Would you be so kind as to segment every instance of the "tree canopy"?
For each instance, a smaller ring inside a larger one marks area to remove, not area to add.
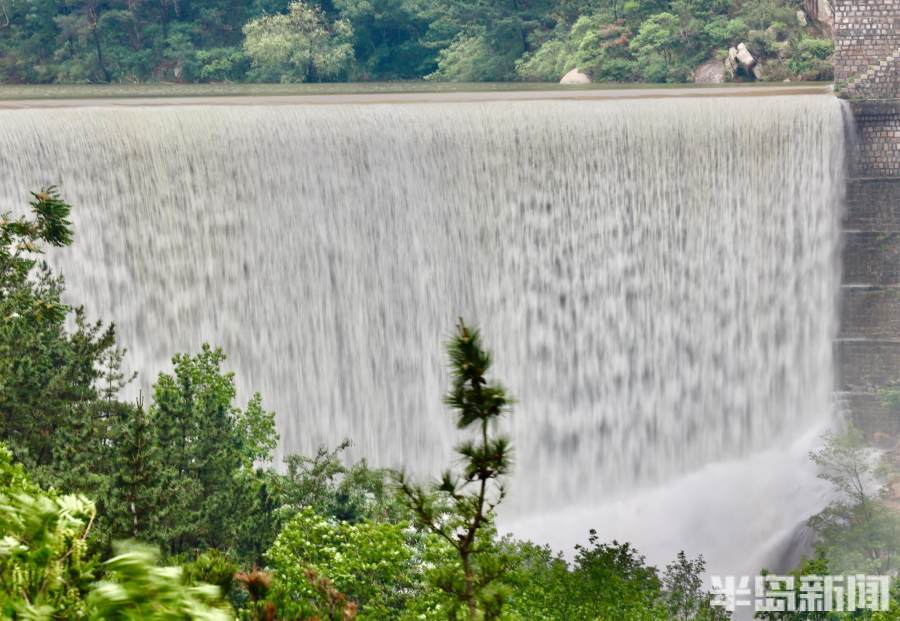
[[[726,58],[728,49],[743,42],[760,62],[764,79],[829,79],[832,44],[821,26],[796,16],[803,7],[801,0],[531,0],[251,0],[244,2],[217,0],[0,0],[0,83],[81,83],[166,81],[189,82],[232,81],[292,82],[420,79],[463,81],[557,80],[574,67],[601,81],[677,82],[690,80],[694,69],[705,60]],[[747,73],[736,79],[754,79]]]

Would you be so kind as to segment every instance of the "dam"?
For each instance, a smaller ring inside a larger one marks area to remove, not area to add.
[[[0,205],[24,205],[28,190],[54,182],[75,207],[76,244],[49,257],[67,278],[67,293],[93,316],[114,320],[131,368],[147,370],[134,387],[147,387],[176,351],[194,351],[206,340],[226,350],[244,399],[257,389],[278,418],[282,455],[353,440],[352,457],[432,475],[446,464],[459,437],[440,401],[447,384],[443,344],[458,315],[478,324],[495,356],[497,376],[518,400],[507,430],[515,448],[515,470],[505,522],[517,534],[567,548],[595,527],[609,537],[630,538],[657,563],[673,556],[667,541],[648,540],[649,533],[666,533],[719,570],[756,572],[822,502],[823,491],[806,459],[809,444],[831,419],[840,285],[841,209],[845,186],[847,105],[829,94],[785,93],[751,97],[690,97],[570,100],[320,103],[316,105],[83,105],[0,112]]]
[[[506,428],[515,449],[515,472],[500,528],[568,552],[595,527],[605,540],[632,541],[653,563],[665,563],[679,548],[705,556],[713,573],[754,574],[764,567],[789,569],[804,546],[801,524],[827,503],[827,490],[806,457],[839,410],[846,410],[875,445],[895,449],[900,423],[880,394],[900,377],[900,87],[900,6],[896,0],[836,0],[834,10],[836,94],[816,84],[779,87],[185,99],[7,101],[0,104],[0,209],[21,210],[31,190],[54,183],[74,206],[75,244],[48,257],[66,278],[68,300],[87,306],[88,315],[115,322],[128,367],[142,371],[131,390],[146,391],[174,354],[212,343],[226,350],[243,399],[260,390],[266,407],[277,412],[281,457],[352,440],[351,458],[432,476],[445,466],[459,437],[440,401],[448,383],[443,345],[458,315],[481,326],[499,378],[518,401]]]

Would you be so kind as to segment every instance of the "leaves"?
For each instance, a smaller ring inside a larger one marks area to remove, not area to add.
[[[283,82],[301,82],[334,79],[346,73],[353,58],[352,29],[349,23],[343,20],[337,20],[329,24],[320,7],[296,0],[289,5],[287,14],[266,15],[249,22],[243,28],[244,36],[244,48],[259,76],[265,80]]]
[[[274,600],[281,615],[288,618],[310,618],[316,614],[329,619],[336,608],[353,610],[353,614],[360,620],[386,620],[398,618],[413,587],[411,565],[413,554],[406,541],[403,524],[390,524],[365,521],[355,524],[340,522],[318,515],[310,509],[304,509],[287,523],[267,556],[275,577],[272,587]]]
[[[161,567],[157,565],[160,553],[154,548],[134,543],[119,543],[116,549],[116,556],[103,563],[103,568],[110,578],[94,584],[87,600],[90,613],[88,617],[90,621],[171,621],[181,620],[202,621],[227,621],[232,618],[228,609],[215,605],[220,593],[218,588],[207,584],[192,586],[183,583],[181,567]]]

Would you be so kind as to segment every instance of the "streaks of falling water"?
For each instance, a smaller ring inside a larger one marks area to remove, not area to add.
[[[497,373],[520,401],[511,427],[517,455],[514,502],[535,510],[561,502],[585,501],[698,469],[705,464],[750,454],[778,442],[828,414],[832,384],[831,339],[835,331],[836,256],[843,150],[840,104],[828,96],[742,99],[281,107],[195,107],[13,111],[0,113],[0,206],[21,206],[31,188],[54,182],[75,206],[76,244],[52,257],[66,275],[71,296],[102,317],[115,320],[132,365],[149,381],[173,353],[210,341],[226,348],[244,394],[257,389],[278,415],[283,451],[304,451],[348,437],[371,462],[432,471],[445,462],[457,435],[440,405],[445,383],[442,342],[460,314],[480,324],[497,360]]]

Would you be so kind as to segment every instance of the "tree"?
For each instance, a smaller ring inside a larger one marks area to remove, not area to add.
[[[663,599],[668,621],[725,621],[731,617],[724,607],[713,605],[713,597],[703,590],[703,576],[706,566],[702,556],[692,560],[683,551],[677,554],[675,561],[666,566],[662,579]]]
[[[174,374],[161,373],[154,387],[154,401],[150,412],[161,453],[160,477],[166,490],[158,510],[160,530],[143,536],[163,544],[169,553],[176,554],[208,547],[241,547],[242,536],[254,537],[254,529],[243,533],[246,518],[261,507],[254,501],[264,478],[252,476],[255,461],[269,460],[277,441],[273,412],[264,411],[259,393],[254,395],[243,410],[232,405],[236,395],[233,373],[223,373],[224,352],[204,344],[196,356],[177,355],[173,358]],[[265,515],[255,515],[262,521]]]
[[[101,322],[88,323],[82,308],[73,309],[62,303],[63,281],[38,259],[46,246],[59,247],[69,245],[74,237],[69,219],[71,208],[52,187],[34,194],[31,203],[33,218],[12,218],[8,213],[0,216],[0,374],[0,437],[42,484],[54,483],[89,463],[88,469],[97,467],[84,453],[85,445],[77,444],[79,451],[73,451],[72,436],[90,437],[96,443],[106,436],[101,430],[96,433],[94,427],[102,424],[105,416],[101,406],[110,391],[115,391],[123,380],[118,368],[122,358],[116,355],[115,332],[112,326],[104,327]],[[67,319],[72,319],[76,328],[71,332],[66,328]],[[104,379],[108,380],[106,387],[100,387]]]
[[[682,43],[679,19],[671,13],[659,13],[649,18],[641,24],[637,34],[630,44],[631,51],[638,56],[644,76],[651,81],[663,82],[668,80],[670,71],[674,62],[676,54]]]
[[[282,475],[274,475],[272,479],[273,491],[281,512],[291,516],[305,507],[311,508],[321,515],[352,523],[370,520],[400,522],[402,510],[390,485],[390,471],[370,468],[364,460],[350,466],[345,465],[341,460],[341,453],[351,446],[347,439],[333,450],[321,447],[313,457],[295,454],[285,457],[286,472]]]
[[[334,0],[334,4],[342,19],[350,24],[353,34],[353,45],[356,67],[353,78],[362,80],[373,79],[413,79],[431,73],[436,67],[436,50],[423,44],[423,39],[429,25],[419,9],[416,0]]]
[[[508,570],[508,560],[494,549],[490,535],[496,508],[506,495],[502,480],[510,469],[510,445],[506,438],[493,432],[496,423],[508,410],[510,400],[501,386],[488,382],[486,377],[491,367],[491,355],[482,348],[479,331],[468,328],[460,319],[455,337],[450,341],[448,348],[454,385],[444,400],[455,412],[458,428],[464,431],[472,429],[477,433],[477,439],[465,441],[455,449],[463,461],[462,474],[445,472],[440,482],[428,489],[412,483],[403,472],[398,477],[399,490],[409,506],[418,524],[445,540],[458,554],[461,572],[452,569],[441,576],[438,586],[462,606],[469,621],[498,618],[507,597],[498,582]]]
[[[328,24],[321,9],[298,0],[291,3],[287,14],[268,15],[255,19],[244,26],[244,50],[251,59],[257,76],[264,81],[293,82],[319,81],[336,79],[346,74],[353,60],[352,30],[348,22],[341,20]]]
[[[120,404],[121,414],[113,447],[114,454],[109,495],[105,510],[106,521],[113,536],[150,539],[160,528],[158,508],[164,503],[165,492],[160,472],[162,461],[162,448],[159,444],[152,420],[141,403],[134,405]]]
[[[900,519],[895,510],[884,503],[888,482],[892,476],[892,470],[866,442],[862,432],[851,426],[842,434],[827,433],[823,448],[811,454],[811,458],[820,469],[820,477],[830,483],[838,494],[837,498],[808,522],[818,536],[820,549],[831,570],[846,573],[886,574],[897,570],[900,547]]]

